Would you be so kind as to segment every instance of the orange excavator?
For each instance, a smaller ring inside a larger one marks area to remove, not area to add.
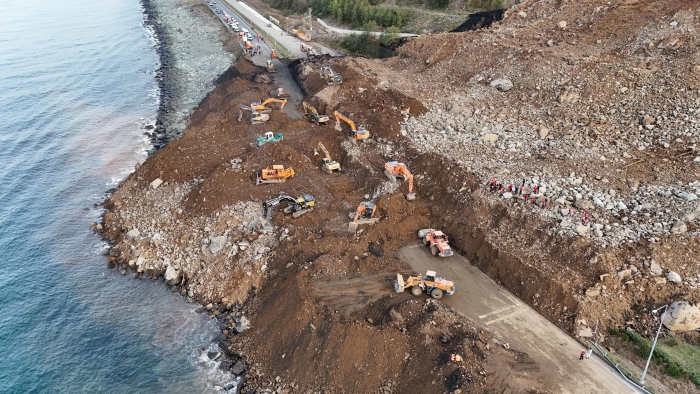
[[[271,112],[270,108],[266,107],[267,104],[272,103],[277,103],[281,104],[280,106],[280,110],[282,110],[287,102],[287,99],[285,99],[269,98],[262,102],[253,102],[251,105],[252,108],[257,111],[261,113]]]
[[[373,217],[376,213],[377,209],[374,203],[368,202],[362,202],[358,207],[354,216],[353,221],[349,225],[349,231],[353,233],[357,230],[357,227],[361,224],[373,224],[377,223],[379,219]],[[353,218],[352,212],[348,217]]]
[[[370,137],[370,132],[361,126],[360,129],[356,129],[355,123],[351,120],[337,111],[334,111],[334,115],[336,118],[336,124],[335,129],[342,131],[342,128],[340,124],[341,120],[348,124],[352,130],[348,133],[348,137],[354,140],[364,140]]]
[[[273,165],[261,170],[256,176],[256,185],[267,183],[281,183],[286,182],[287,178],[291,178],[295,175],[295,171],[290,167],[285,169],[283,165]]]
[[[406,196],[407,200],[411,201],[415,200],[416,196],[413,190],[413,185],[414,177],[405,164],[395,161],[391,161],[384,164],[385,169],[384,173],[393,183],[399,178],[401,178],[403,182],[407,180],[409,184],[408,188],[408,192]]]

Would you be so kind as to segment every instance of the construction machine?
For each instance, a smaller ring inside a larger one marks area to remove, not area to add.
[[[286,182],[287,179],[292,177],[296,174],[292,167],[285,169],[283,165],[273,165],[261,170],[261,171],[256,174],[256,185],[267,183],[281,183]]]
[[[397,178],[399,178],[403,181],[408,181],[408,192],[406,198],[410,201],[415,200],[416,196],[413,190],[413,183],[414,179],[412,174],[404,163],[402,163],[395,161],[391,161],[384,164],[385,169],[384,173],[392,182],[396,182]]]
[[[266,218],[268,213],[268,209],[276,206],[283,202],[287,202],[288,206],[284,209],[284,213],[288,214],[291,213],[293,218],[297,218],[313,210],[315,203],[314,197],[309,194],[304,194],[296,199],[286,195],[282,195],[272,199],[263,202],[263,217]]]
[[[338,162],[332,160],[329,153],[323,144],[320,141],[317,148],[324,153],[322,168],[323,170],[330,174],[334,171],[339,171],[341,170],[340,166]]]
[[[404,281],[402,274],[397,274],[397,278],[394,284],[395,291],[398,293],[404,292],[406,288],[411,288],[411,294],[415,296],[419,296],[424,292],[430,294],[433,298],[438,299],[442,298],[443,294],[453,295],[455,290],[453,282],[437,277],[435,271],[427,271],[425,276],[418,275],[416,276],[410,276]]]
[[[321,78],[328,77],[327,82],[329,85],[333,85],[342,83],[342,77],[338,74],[334,73],[330,67],[322,64],[321,69],[320,76]]]
[[[448,257],[453,255],[453,252],[450,247],[448,243],[448,236],[441,231],[433,229],[421,229],[418,233],[418,237],[422,239],[423,245],[430,245],[430,249],[433,256]]]
[[[356,129],[355,124],[353,121],[341,114],[337,111],[334,111],[334,115],[336,118],[336,124],[335,128],[340,131],[342,131],[342,128],[340,124],[341,120],[345,122],[349,125],[351,129],[349,133],[348,132],[348,137],[354,140],[363,140],[368,139],[370,135],[369,131],[360,126],[360,129]]]
[[[292,29],[292,35],[295,36],[304,41],[309,42],[311,41],[311,36],[307,33],[303,33],[300,31],[296,29]]]
[[[268,112],[272,111],[271,110],[270,108],[266,107],[267,104],[272,103],[279,103],[280,105],[280,110],[282,110],[284,106],[287,102],[287,99],[285,99],[269,98],[261,102],[255,102],[251,103],[251,107],[256,111],[263,113]]]
[[[271,52],[271,56],[273,59],[277,59],[278,57],[275,50],[272,50]]]
[[[267,71],[270,73],[276,73],[277,71],[275,66],[274,65],[272,60],[267,60]]]
[[[273,134],[273,132],[265,132],[264,136],[258,137],[256,141],[256,146],[259,147],[264,144],[270,142],[270,143],[275,142],[282,141],[283,137],[282,133],[279,133]]]
[[[275,97],[278,99],[285,99],[290,97],[290,95],[288,93],[284,92],[283,88],[279,87],[281,88],[278,88],[275,94]]]
[[[315,107],[311,106],[305,102],[303,102],[304,114],[305,116],[309,116],[310,122],[321,124],[325,124],[329,121],[329,117],[326,115],[319,115],[319,114]]]
[[[309,46],[308,46],[306,50],[307,57],[311,57],[319,55],[315,52],[315,49]]]
[[[239,111],[238,121],[241,122],[243,115],[241,110],[251,111],[251,124],[257,124],[267,122],[269,119],[269,115],[260,113],[251,107],[240,104],[238,107]]]
[[[353,217],[353,213],[349,214],[350,218],[353,219],[351,223],[349,223],[349,232],[354,233],[357,229],[360,224],[373,224],[377,223],[379,219],[373,217],[376,213],[377,209],[374,203],[368,202],[362,202],[358,207],[354,215],[354,220]]]

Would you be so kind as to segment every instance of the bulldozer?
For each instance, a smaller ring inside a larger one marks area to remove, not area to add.
[[[334,171],[340,171],[341,168],[338,162],[332,160],[329,153],[323,144],[320,141],[317,148],[324,153],[322,168],[323,170],[330,174]]]
[[[278,142],[283,140],[283,136],[282,133],[279,133],[273,134],[273,132],[265,132],[264,136],[260,137],[257,138],[256,143],[256,147],[259,147],[264,144],[270,142]]]
[[[269,112],[272,110],[266,106],[267,104],[272,103],[280,103],[280,110],[282,110],[287,102],[287,99],[269,98],[261,102],[255,102],[251,103],[251,107],[256,111],[262,113]]]
[[[325,124],[329,121],[329,117],[326,115],[319,115],[316,108],[310,105],[305,102],[302,102],[304,110],[304,115],[309,117],[310,121],[314,123],[321,124]]]
[[[282,211],[286,214],[291,213],[293,218],[297,218],[313,210],[315,203],[314,197],[309,194],[304,194],[296,199],[287,195],[282,195],[272,199],[263,202],[263,218],[267,218],[268,211],[269,209],[278,205],[283,202],[287,202],[288,206]]]
[[[286,182],[287,179],[292,177],[296,174],[292,167],[285,169],[283,165],[273,165],[261,170],[261,171],[256,174],[256,185],[267,183],[281,183]]]
[[[239,111],[238,121],[241,122],[243,115],[241,110],[251,111],[251,124],[257,124],[266,122],[270,119],[268,114],[262,114],[255,110],[254,108],[240,104],[238,107]]]
[[[334,73],[332,69],[329,66],[323,65],[321,67],[320,77],[322,78],[327,77],[327,82],[329,85],[333,85],[342,83],[342,77],[338,74]]]
[[[276,73],[277,71],[275,66],[274,65],[272,60],[267,60],[267,71],[270,73]]]
[[[425,276],[418,275],[416,276],[410,276],[404,281],[402,274],[397,274],[397,278],[394,284],[394,288],[397,293],[401,293],[405,291],[406,288],[411,288],[411,294],[415,296],[419,296],[424,292],[428,293],[435,299],[441,299],[444,294],[453,295],[455,290],[454,284],[452,281],[448,281],[442,278],[436,277],[436,271],[427,271]]]
[[[379,220],[378,218],[374,218],[377,209],[374,203],[368,202],[362,202],[358,207],[354,215],[354,219],[352,213],[349,214],[349,218],[353,219],[351,223],[349,223],[349,232],[353,233],[356,232],[357,228],[360,224],[376,224]]]
[[[288,93],[284,92],[283,88],[281,87],[279,87],[276,91],[274,96],[278,99],[287,99],[291,96]]]
[[[395,161],[391,161],[384,164],[385,169],[384,173],[392,182],[396,182],[397,178],[399,178],[403,181],[409,181],[408,192],[406,195],[407,200],[411,201],[415,200],[416,196],[413,190],[413,183],[414,179],[412,174],[404,163],[402,163]]]
[[[339,111],[334,111],[334,115],[336,118],[336,124],[335,129],[341,131],[343,130],[340,124],[341,120],[345,122],[349,125],[351,129],[349,133],[348,132],[348,137],[354,140],[364,140],[370,137],[369,131],[361,127],[360,129],[356,129],[355,123],[351,120],[338,112]]]
[[[448,257],[453,255],[453,252],[450,247],[448,243],[448,236],[441,231],[433,229],[421,229],[418,233],[418,237],[422,239],[423,245],[430,245],[430,249],[433,256]]]

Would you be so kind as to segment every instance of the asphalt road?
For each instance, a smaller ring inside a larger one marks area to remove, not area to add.
[[[402,248],[399,253],[402,260],[407,263],[418,273],[424,274],[428,270],[435,270],[439,276],[455,282],[455,294],[441,298],[444,303],[494,334],[500,345],[507,342],[512,349],[527,353],[541,368],[552,376],[553,383],[560,386],[554,391],[560,393],[640,393],[635,387],[630,385],[603,361],[594,355],[588,360],[578,361],[583,346],[549,321],[528,305],[501,287],[459,255],[446,258],[433,257],[427,248],[418,243]]]
[[[301,118],[302,114],[298,109],[304,96],[300,89],[293,79],[288,68],[278,60],[272,60],[278,72],[269,74],[274,82],[270,89],[271,92],[275,91],[277,87],[282,87],[284,91],[290,94],[288,101],[283,110],[290,118],[297,119]],[[235,37],[238,37],[238,32],[234,32],[225,22],[225,15],[227,14],[237,21],[239,28],[244,28],[248,30],[254,38],[250,43],[255,46],[260,45],[260,54],[252,56],[253,63],[262,67],[266,67],[266,61],[272,59],[271,54],[272,50],[264,39],[255,39],[256,30],[235,12],[221,1],[212,0],[208,2],[215,5],[209,5],[212,10]],[[245,40],[238,40],[243,48]],[[216,13],[217,10],[221,10],[221,13]],[[251,103],[243,103],[247,106]]]
[[[272,37],[287,49],[294,55],[300,58],[306,58],[306,53],[301,51],[300,46],[302,41],[284,31],[280,28],[244,2],[238,1],[221,0],[220,3],[224,3],[233,11],[251,20],[258,32],[265,37]],[[332,56],[339,56],[337,52],[329,48],[323,46],[317,43],[312,42],[304,44],[309,44],[317,50],[321,54],[328,54]]]

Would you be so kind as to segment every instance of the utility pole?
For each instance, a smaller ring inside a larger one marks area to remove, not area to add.
[[[309,31],[313,31],[312,22],[312,17],[311,12],[312,14],[312,9],[310,6],[308,9],[308,15],[310,27],[309,26]]]
[[[650,352],[649,356],[644,369],[639,382],[642,385],[644,385],[645,379],[647,372],[653,353],[661,328],[662,328],[664,319],[668,305],[665,305],[652,311],[655,315],[660,310],[666,308],[662,314],[660,320],[660,324],[653,342]]]

